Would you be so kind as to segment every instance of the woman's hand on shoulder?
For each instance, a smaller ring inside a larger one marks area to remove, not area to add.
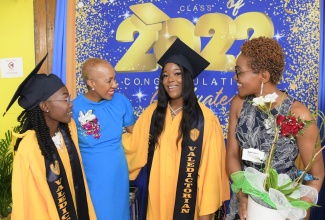
[[[127,132],[132,134],[133,130],[134,124],[133,125],[126,127],[126,130]]]

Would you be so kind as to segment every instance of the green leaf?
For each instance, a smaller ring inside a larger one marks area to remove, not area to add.
[[[311,206],[316,207],[321,207],[316,204],[309,202],[304,201],[300,199],[294,199],[290,197],[286,197],[292,206],[293,205],[295,207],[299,207],[306,210],[310,208]]]
[[[278,190],[280,190],[284,189],[288,187],[293,183],[291,182],[289,182],[279,187]]]
[[[297,188],[296,187],[292,187],[294,188],[283,190],[283,189],[281,190],[277,189],[285,195],[289,195],[293,193]]]
[[[270,167],[269,171],[269,175],[267,179],[268,188],[271,188],[278,189],[278,174],[276,170],[271,167]]]
[[[12,134],[10,130],[8,130],[5,134],[5,139],[1,139],[0,142],[0,215],[4,217],[8,215],[12,202],[11,184],[12,174],[12,166],[13,160],[12,143],[11,145],[12,139]]]

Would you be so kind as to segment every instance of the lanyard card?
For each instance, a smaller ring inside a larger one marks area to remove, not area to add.
[[[265,154],[264,152],[257,149],[251,148],[247,149],[243,149],[242,160],[250,161],[252,162],[261,163],[263,162],[265,158]]]

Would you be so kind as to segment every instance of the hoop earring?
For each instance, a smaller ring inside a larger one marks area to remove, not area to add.
[[[264,84],[264,82],[262,82],[261,85],[260,92],[260,96],[262,96]]]

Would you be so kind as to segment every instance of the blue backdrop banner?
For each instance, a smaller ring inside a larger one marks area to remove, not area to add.
[[[236,93],[237,89],[236,83],[233,79],[235,60],[239,53],[240,47],[245,40],[260,36],[267,36],[277,39],[284,49],[286,57],[286,66],[280,86],[312,109],[316,109],[319,64],[320,32],[319,28],[320,16],[320,8],[319,1],[304,0],[298,1],[241,0],[237,1],[224,0],[216,1],[212,0],[200,1],[195,0],[171,1],[167,0],[161,1],[117,1],[113,0],[89,1],[77,2],[76,12],[77,94],[84,93],[85,86],[81,79],[81,64],[90,57],[100,57],[110,61],[115,68],[119,85],[118,91],[126,95],[131,100],[137,117],[156,97],[156,93],[160,68],[156,62],[177,36],[208,60],[211,64],[195,81],[197,95],[199,100],[207,105],[219,117],[225,133],[227,128],[229,107],[231,99]]]
[[[233,78],[236,58],[244,41],[248,39],[260,36],[272,37],[278,41],[284,50],[286,66],[279,87],[285,90],[302,102],[311,110],[316,110],[318,101],[320,38],[320,0],[314,0],[208,0],[153,0],[149,1],[141,0],[118,1],[114,0],[85,0],[76,2],[76,32],[77,94],[84,93],[86,88],[81,78],[81,67],[83,62],[90,57],[99,57],[108,60],[115,68],[119,85],[118,92],[123,93],[132,103],[136,116],[140,115],[147,106],[156,99],[159,73],[161,69],[157,61],[177,36],[211,63],[209,67],[194,80],[196,92],[198,99],[211,109],[219,118],[225,134],[227,130],[230,101],[237,91],[237,85]]]
[[[319,87],[318,100],[319,98],[318,106],[319,110],[325,112],[325,32],[324,23],[325,15],[324,17],[325,9],[325,5],[324,0],[321,0],[321,9],[320,30],[321,31],[320,38],[320,61],[319,82]],[[322,208],[312,208],[311,211],[311,220],[325,219],[325,208],[324,210],[325,204],[325,182],[323,182],[323,185],[321,190],[319,194],[318,203]],[[325,161],[325,151],[323,151],[323,157]],[[322,146],[324,146],[325,145],[325,141],[323,141]],[[324,136],[324,133],[320,134]]]

